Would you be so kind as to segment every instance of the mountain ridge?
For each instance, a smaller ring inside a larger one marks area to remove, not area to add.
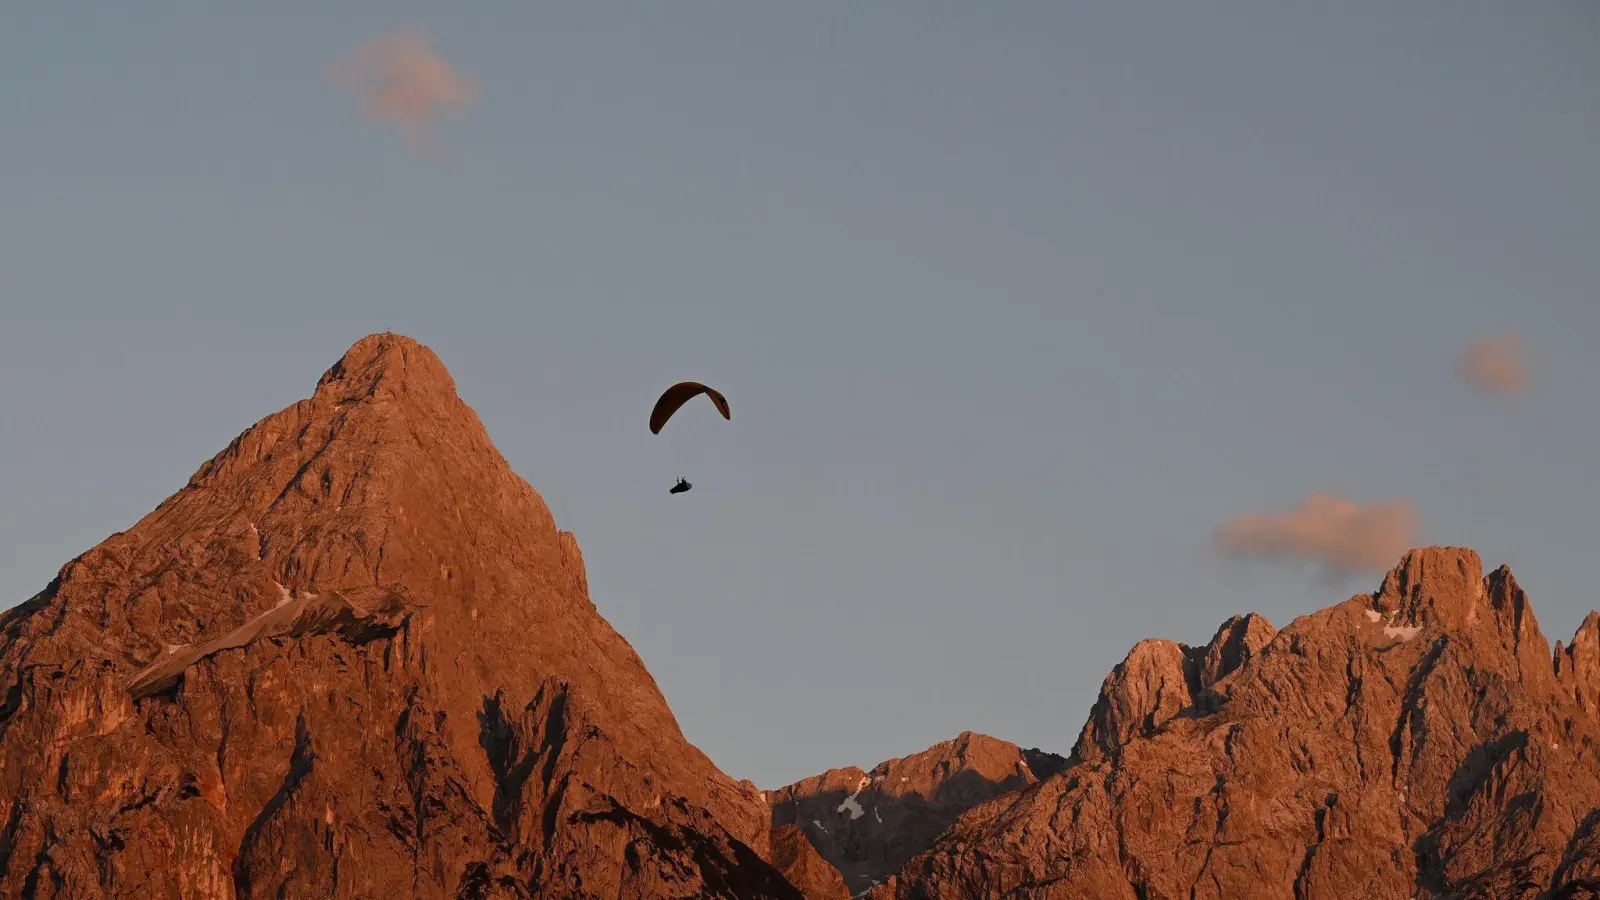
[[[1484,575],[1478,555],[1468,548],[1424,547],[1409,551],[1374,591],[1297,618],[1187,703],[1174,701],[1187,656],[1140,643],[1106,680],[1072,766],[1038,784],[976,806],[870,896],[877,898],[977,898],[1334,896],[1526,898],[1530,900],[1599,897],[1600,760],[1596,756],[1600,678],[1593,648],[1600,646],[1600,615],[1588,616],[1572,642],[1585,650],[1548,649],[1525,595],[1506,566]]]
[[[881,762],[867,770],[852,767],[835,768],[766,793],[775,834],[793,829],[793,841],[807,841],[825,862],[841,873],[850,892],[858,893],[888,877],[956,820],[959,815],[981,801],[1038,783],[1066,765],[1066,758],[966,730],[953,738],[937,743],[919,752]],[[801,858],[809,868],[816,864]]]
[[[411,338],[386,333],[362,338],[319,378],[312,395],[256,421],[139,521],[65,563],[43,591],[0,615],[0,896],[237,898],[409,896],[461,900],[694,897],[836,900],[842,890],[877,898],[1359,896],[1557,900],[1600,897],[1600,612],[1590,612],[1569,641],[1548,642],[1516,577],[1463,547],[1413,548],[1371,590],[1276,627],[1255,613],[1229,617],[1203,646],[1156,638],[1139,641],[1106,677],[1068,758],[969,732],[867,770],[840,767],[769,792],[725,774],[687,738],[636,651],[595,609],[579,544],[499,452],[437,355]]]

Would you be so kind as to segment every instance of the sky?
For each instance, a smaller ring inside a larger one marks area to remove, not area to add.
[[[1107,672],[1146,636],[1203,644],[1226,617],[1255,610],[1277,625],[1376,587],[1407,545],[1465,545],[1516,570],[1549,640],[1568,639],[1599,593],[1591,569],[1600,496],[1600,7],[1590,3],[918,3],[430,4],[415,2],[35,4],[8,12],[0,60],[0,607],[37,593],[64,562],[145,515],[252,422],[310,394],[319,375],[362,335],[392,328],[434,348],[506,457],[583,546],[594,604],[642,655],[689,737],[728,773],[772,788],[835,766],[872,766],[971,729],[1066,755]],[[714,384],[734,410],[727,422],[702,398],[653,436],[646,417],[659,390],[684,378]]]

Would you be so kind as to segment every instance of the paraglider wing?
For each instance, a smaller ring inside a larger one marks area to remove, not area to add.
[[[680,382],[667,389],[656,402],[650,417],[650,431],[658,434],[669,418],[683,405],[698,394],[704,393],[710,398],[725,419],[731,420],[731,414],[727,400],[721,393],[703,384],[695,382]]]

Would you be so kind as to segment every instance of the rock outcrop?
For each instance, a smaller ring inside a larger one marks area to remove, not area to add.
[[[842,876],[836,868],[821,857],[813,845],[797,826],[791,824],[778,827],[772,832],[770,861],[809,900],[848,900],[851,894]]]
[[[768,793],[774,829],[785,832],[796,828],[826,861],[839,870],[853,895],[887,879],[915,854],[929,847],[963,812],[992,797],[1033,785],[1064,767],[1065,758],[968,731],[952,740],[941,742],[920,753],[880,763],[868,772],[854,767],[834,769]]]
[[[533,489],[510,470],[434,353],[406,337],[384,334],[362,339],[322,377],[313,395],[251,426],[146,518],[68,563],[42,594],[0,616],[0,896],[55,898],[512,898],[801,897],[767,861],[770,816],[753,784],[732,781],[687,741],[639,657],[589,602],[582,555]]]
[[[1299,619],[1272,635],[1268,626],[1225,627],[1203,655],[1169,643],[1143,643],[1107,680],[1072,766],[1039,784],[976,806],[871,896],[878,898],[1208,898],[1271,897],[1476,898],[1500,900],[1600,897],[1600,760],[1597,756],[1597,621],[1593,615],[1553,660],[1524,594],[1504,567],[1483,578],[1479,558],[1471,550],[1438,547],[1411,551],[1375,591]]]
[[[1095,761],[1135,737],[1150,734],[1175,717],[1192,709],[1210,690],[1264,648],[1277,631],[1265,618],[1254,614],[1235,616],[1223,623],[1207,646],[1197,648],[1161,639],[1141,640],[1105,679],[1096,702],[1073,750],[1073,762]]]

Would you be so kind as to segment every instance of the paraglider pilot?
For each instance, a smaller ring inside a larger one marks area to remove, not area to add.
[[[719,391],[697,382],[680,382],[668,388],[658,399],[651,413],[650,420],[650,431],[654,434],[659,434],[662,428],[675,412],[689,400],[702,393],[708,396],[724,419],[731,420],[731,413],[726,399]],[[670,489],[669,494],[679,494],[691,489],[692,485],[684,479],[680,477],[674,487]]]

